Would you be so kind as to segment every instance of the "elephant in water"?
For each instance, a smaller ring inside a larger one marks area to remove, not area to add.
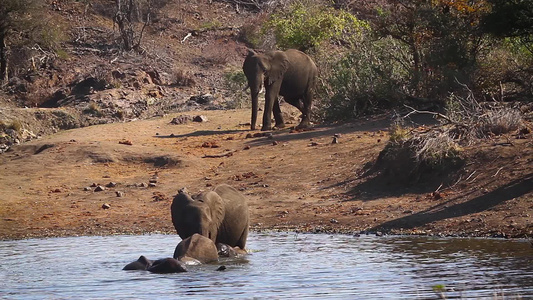
[[[213,191],[209,191],[196,196],[191,197],[186,191],[182,190],[174,197],[171,207],[171,215],[173,224],[179,236],[184,240],[196,233],[200,234],[210,239],[215,243],[223,243],[233,247],[237,246],[241,249],[245,249],[249,226],[249,215],[248,206],[246,200],[242,194],[234,188],[228,185],[223,184],[216,187]]]
[[[128,264],[122,270],[146,270],[153,273],[158,273],[162,274],[167,273],[172,273],[187,272],[187,269],[184,263],[173,258],[160,259],[152,262],[144,256],[141,256],[138,260]]]
[[[311,109],[318,70],[312,59],[304,53],[298,50],[292,49],[285,51],[270,51],[263,54],[250,50],[243,64],[243,70],[246,76],[251,91],[252,105],[251,130],[255,130],[258,107],[258,95],[263,82],[266,90],[265,99],[265,107],[263,113],[263,117],[262,130],[271,130],[271,116],[273,111],[275,122],[275,127],[280,128],[285,126],[281,113],[278,97],[279,95],[283,96],[286,102],[298,108],[302,113],[302,119],[297,128],[306,128],[310,126]]]
[[[196,233],[191,236],[181,241],[177,246],[174,253],[173,257],[181,261],[187,262],[191,261],[191,258],[196,260],[202,263],[207,263],[219,260],[218,259],[218,253],[217,248],[212,240],[206,237]]]

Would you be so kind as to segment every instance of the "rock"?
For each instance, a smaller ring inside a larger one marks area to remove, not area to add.
[[[116,191],[115,193],[117,197],[123,197],[124,196],[124,192],[120,191]]]
[[[181,124],[185,124],[193,120],[193,117],[190,115],[181,115],[177,117],[176,117],[171,120],[170,124],[180,125]]]
[[[118,142],[120,143],[118,144],[128,145],[132,145],[132,141],[128,140],[122,140]]]
[[[215,270],[218,271],[223,271],[227,269],[226,266],[223,265],[219,267]]]
[[[248,145],[244,147],[243,150],[249,150],[251,147]]]
[[[208,120],[208,118],[206,116],[202,115],[198,115],[194,117],[193,120],[195,122],[207,122]]]
[[[148,185],[148,187],[153,188],[151,187],[155,187],[158,185],[155,183],[150,182]]]
[[[106,190],[104,189],[106,188],[100,185],[98,185],[94,190],[94,192],[98,192]]]
[[[201,105],[212,103],[214,100],[214,96],[208,93],[206,94],[204,94],[196,96],[192,96],[189,101],[193,101],[199,104],[203,104]]]
[[[109,209],[111,207],[108,203],[104,203],[102,206],[102,209]]]
[[[337,144],[338,142],[338,137],[335,137],[334,135],[332,142],[332,144]]]
[[[106,187],[111,188],[112,187],[116,187],[117,183],[113,182],[109,182],[106,186]]]
[[[90,187],[86,187],[85,186],[84,191],[90,191],[93,189]]]

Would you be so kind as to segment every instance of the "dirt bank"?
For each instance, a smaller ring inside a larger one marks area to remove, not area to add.
[[[202,111],[209,121],[176,125],[169,122],[179,114],[148,120],[100,125],[64,131],[19,145],[0,155],[0,239],[73,235],[134,234],[152,232],[174,233],[169,209],[173,196],[179,188],[186,187],[192,192],[203,191],[223,182],[241,189],[249,200],[252,225],[255,230],[267,229],[339,232],[357,232],[361,231],[472,236],[524,237],[533,235],[533,208],[532,139],[511,139],[504,137],[465,150],[468,160],[454,184],[439,187],[439,182],[434,180],[407,187],[363,175],[365,168],[375,159],[386,143],[388,123],[387,117],[334,126],[317,126],[315,130],[295,133],[288,129],[274,132],[271,137],[266,136],[247,138],[249,132],[249,110]],[[332,143],[334,134],[340,134],[337,144]]]

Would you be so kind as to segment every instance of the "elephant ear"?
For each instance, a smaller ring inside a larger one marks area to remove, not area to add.
[[[209,207],[211,220],[212,224],[211,225],[211,231],[216,235],[224,219],[225,215],[225,204],[222,198],[214,191],[210,191],[205,194],[203,198],[208,207]],[[216,240],[216,236],[212,236],[211,239]]]
[[[287,55],[281,51],[275,51],[272,55],[270,61],[270,68],[265,70],[265,74],[267,78],[267,84],[270,85],[275,82],[282,79],[284,74],[288,69],[290,65],[290,62]]]

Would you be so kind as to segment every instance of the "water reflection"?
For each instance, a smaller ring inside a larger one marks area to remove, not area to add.
[[[179,238],[172,235],[85,237],[0,241],[0,256],[5,257],[0,267],[0,297],[7,299],[48,298],[135,299],[161,299],[192,295],[195,299],[230,298],[279,298],[433,299],[437,297],[432,288],[437,285],[444,285],[446,298],[494,298],[494,294],[503,295],[508,299],[533,297],[533,250],[527,242],[483,239],[450,239],[407,237],[390,237],[327,235],[284,233],[274,234],[256,233],[250,235],[248,245],[252,252],[247,258],[237,260],[225,259],[216,264],[189,267],[190,272],[175,274],[154,274],[143,271],[121,271],[122,267],[142,255],[154,259],[171,256]],[[215,271],[221,264],[228,268],[223,272]]]

